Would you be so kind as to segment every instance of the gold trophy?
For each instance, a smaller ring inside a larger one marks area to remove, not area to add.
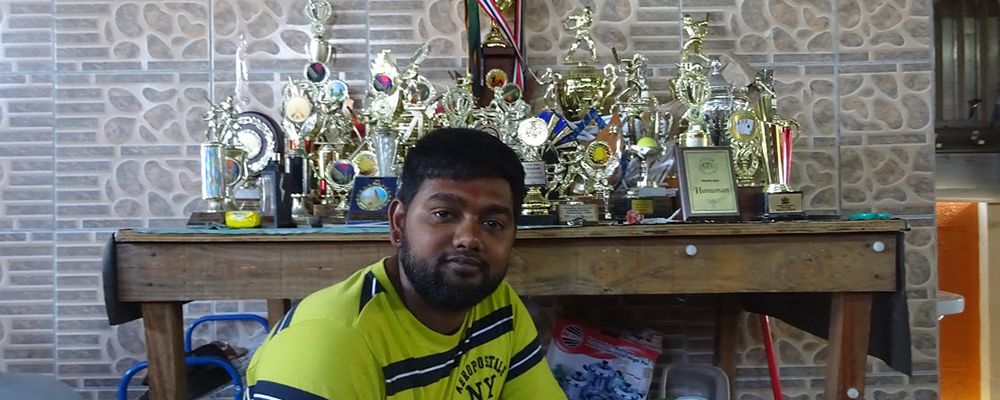
[[[685,15],[682,20],[685,31],[689,37],[683,47],[678,65],[681,74],[671,82],[670,88],[675,98],[688,108],[683,117],[687,124],[687,128],[680,136],[677,145],[687,147],[703,147],[712,145],[711,136],[705,125],[704,112],[704,107],[711,94],[710,84],[705,74],[705,68],[709,61],[707,57],[702,53],[702,40],[708,33],[708,25],[707,20],[696,20],[689,16]]]
[[[764,190],[764,218],[773,220],[780,219],[804,219],[802,192],[793,190],[790,186],[790,178],[793,144],[798,128],[798,123],[777,114],[776,96],[773,84],[773,70],[763,69],[757,75],[752,86],[759,94],[756,106],[758,116],[763,122],[763,133],[761,143],[762,162],[767,184]]]
[[[700,64],[690,63],[680,63],[679,67],[681,72],[679,77],[673,82],[672,90],[674,95],[687,109],[682,118],[687,122],[687,129],[679,136],[678,145],[685,147],[704,147],[712,145],[710,134],[705,127],[703,108],[711,93],[708,81]]]
[[[489,32],[485,38],[482,45],[484,47],[507,47],[508,43],[504,38],[500,28],[496,21],[491,19],[491,27]],[[496,4],[498,9],[501,13],[505,13],[509,9],[513,2],[512,0],[496,0]]]
[[[606,104],[614,92],[614,83],[618,78],[616,68],[612,65],[606,65],[602,71],[592,65],[597,62],[596,45],[590,35],[593,22],[592,10],[586,6],[580,13],[568,16],[562,24],[565,29],[572,32],[575,40],[564,58],[565,63],[572,63],[578,51],[585,46],[588,51],[585,58],[578,59],[574,66],[570,67],[565,76],[549,72],[539,79],[540,84],[554,85],[553,89],[547,90],[547,99],[550,92],[555,94],[559,107],[569,120],[576,121],[582,119],[592,107],[602,114],[608,112]]]
[[[363,111],[367,121],[367,134],[366,141],[375,154],[380,176],[395,176],[396,165],[399,143],[399,135],[397,131],[396,121],[399,114],[400,96],[398,71],[392,59],[390,50],[382,50],[372,62],[371,69],[372,78],[369,89],[370,105]]]
[[[555,223],[550,217],[551,202],[542,194],[542,190],[547,184],[546,165],[542,158],[542,152],[548,141],[550,127],[545,121],[537,117],[529,117],[518,122],[516,138],[519,145],[514,148],[520,154],[525,174],[525,184],[528,190],[522,204],[522,215],[525,221],[533,224],[544,225]]]

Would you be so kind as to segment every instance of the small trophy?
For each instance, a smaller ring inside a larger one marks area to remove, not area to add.
[[[548,123],[537,117],[530,117],[519,121],[517,129],[517,141],[520,145],[514,148],[520,153],[525,174],[525,184],[528,189],[522,204],[522,218],[518,218],[522,224],[531,225],[552,225],[556,221],[550,215],[551,202],[542,194],[542,190],[547,184],[546,165],[542,158],[542,153],[548,141],[548,137],[551,130]]]
[[[395,124],[399,111],[400,100],[399,79],[398,71],[392,59],[390,50],[382,50],[372,62],[371,69],[372,78],[369,89],[370,104],[364,111],[367,121],[367,143],[375,153],[380,176],[395,176],[399,139]]]

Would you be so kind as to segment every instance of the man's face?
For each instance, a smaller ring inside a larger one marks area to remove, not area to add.
[[[419,295],[429,304],[441,310],[456,311],[466,310],[490,295],[504,278],[516,228],[512,207],[513,202],[509,184],[501,178],[480,178],[460,181],[441,179],[430,179],[423,182],[410,204],[404,206],[397,203],[391,208],[390,215],[393,231],[400,234],[400,240],[394,243],[399,249],[399,256],[404,274]]]

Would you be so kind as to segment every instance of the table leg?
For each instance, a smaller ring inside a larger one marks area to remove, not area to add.
[[[187,377],[183,351],[183,321],[182,302],[152,302],[141,304],[144,324],[149,367],[147,375],[150,383],[150,400],[185,400],[189,398],[187,394]]]
[[[721,295],[718,304],[715,338],[715,359],[716,365],[724,371],[731,382],[735,382],[736,375],[737,342],[739,333],[738,326],[741,309],[738,296],[733,295]],[[731,391],[731,400],[736,398],[735,391]]]
[[[835,400],[850,400],[864,398],[865,371],[868,347],[871,312],[872,293],[833,293],[831,301],[831,307],[826,379],[826,399]]]
[[[272,329],[276,326],[290,309],[291,305],[291,301],[287,299],[268,299],[267,302],[268,321]]]

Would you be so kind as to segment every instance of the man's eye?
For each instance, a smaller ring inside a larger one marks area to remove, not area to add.
[[[437,210],[432,212],[432,215],[439,219],[447,219],[451,217],[452,217],[452,215],[449,211],[443,210]]]
[[[483,224],[487,229],[494,230],[501,230],[505,227],[504,226],[503,222],[496,220],[491,219],[489,220],[485,220],[484,219]]]

